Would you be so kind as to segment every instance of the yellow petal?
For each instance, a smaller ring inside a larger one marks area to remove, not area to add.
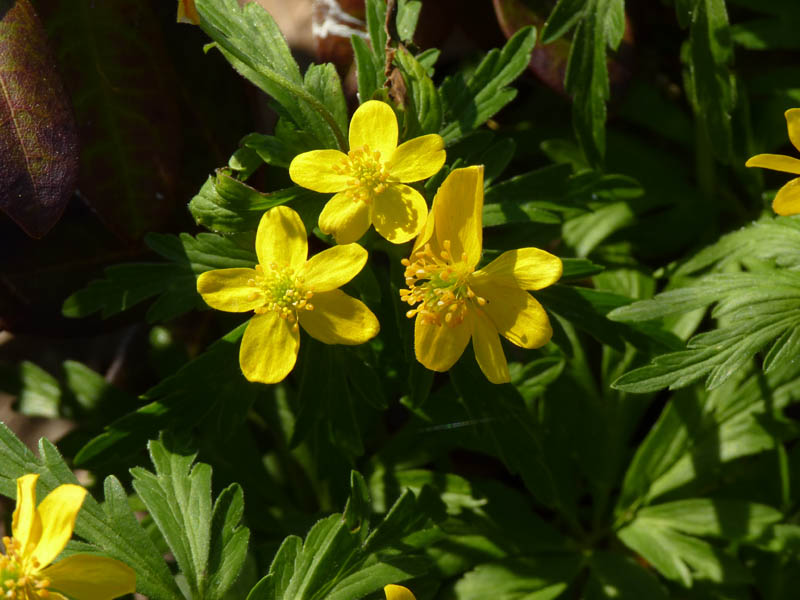
[[[800,213],[800,178],[795,178],[784,185],[777,193],[773,201],[772,208],[778,215],[787,216]]]
[[[494,285],[490,280],[470,285],[474,292],[488,302],[481,308],[489,317],[498,332],[516,345],[526,348],[538,348],[547,343],[552,337],[552,329],[546,312],[536,299],[527,292],[519,288]]]
[[[329,248],[312,257],[305,265],[301,271],[306,287],[315,293],[336,289],[348,282],[360,272],[366,262],[368,255],[367,251],[358,244],[352,243]]]
[[[231,268],[229,269],[221,269],[204,272],[197,279],[197,291],[209,306],[218,310],[230,312],[244,312],[252,310],[264,304],[263,292],[247,283],[256,276],[256,270],[245,268]]]
[[[260,221],[256,238],[256,251],[260,263],[265,266],[275,263],[281,267],[289,267],[297,271],[305,264],[308,252],[306,231],[302,221],[297,213],[292,209],[286,206],[279,206],[266,211]]]
[[[473,269],[480,258],[482,246],[483,170],[483,166],[474,166],[455,170],[448,175],[434,198],[432,211],[435,219],[434,234],[439,249],[441,249],[444,241],[449,240],[451,245],[451,254],[455,261],[462,261],[462,254],[466,254],[466,264]]]
[[[52,581],[50,589],[60,592],[78,600],[110,600],[126,594],[134,593],[136,580],[135,573],[131,568],[118,560],[99,556],[78,554],[70,556],[45,569],[42,574]]]
[[[386,600],[416,600],[411,591],[402,586],[390,584],[384,587],[384,591],[386,596]]]
[[[343,193],[334,195],[322,209],[318,223],[321,230],[325,233],[333,235],[338,244],[347,244],[355,242],[363,236],[369,228],[371,219],[369,206],[363,202],[354,200]]]
[[[403,143],[394,151],[386,165],[391,181],[406,182],[413,182],[428,178],[437,173],[444,164],[446,156],[443,138],[436,133],[415,138]]]
[[[510,376],[506,359],[502,347],[498,333],[494,326],[484,314],[476,310],[471,318],[473,347],[478,364],[484,374],[491,383],[498,384],[510,382]]]
[[[16,506],[12,518],[12,535],[20,543],[23,550],[23,554],[27,554],[26,549],[29,544],[34,548],[41,536],[41,521],[36,509],[36,486],[39,474],[26,474],[16,480],[17,493]]]
[[[758,167],[763,168],[800,175],[800,160],[789,156],[770,154],[760,154],[750,158],[744,165],[748,167]]]
[[[398,133],[397,119],[391,107],[387,104],[380,101],[370,100],[360,105],[353,115],[350,123],[349,134],[350,151],[359,149],[366,145],[371,152],[378,151],[382,160],[387,161],[397,147]]]
[[[424,226],[427,215],[427,204],[421,194],[411,187],[401,184],[388,185],[386,190],[379,195],[375,197],[372,215],[372,222],[377,232],[392,243],[399,244],[406,242],[417,236]]]
[[[563,271],[562,261],[557,257],[545,251],[535,248],[523,248],[505,252],[489,264],[473,274],[473,278],[479,279],[489,276],[497,284],[506,286],[517,287],[528,290],[538,290],[553,284],[559,280]]]
[[[462,354],[471,336],[470,314],[467,313],[465,320],[459,324],[453,327],[446,325],[426,324],[417,316],[415,323],[415,354],[417,359],[422,365],[431,370],[441,372],[449,370]]]
[[[49,493],[38,506],[37,511],[41,520],[42,534],[30,557],[37,560],[41,568],[49,564],[63,549],[71,537],[76,519],[87,492],[82,486],[71,484],[62,484]]]
[[[200,19],[194,4],[194,0],[178,0],[178,8],[177,21],[179,22],[200,25]]]
[[[289,175],[292,181],[302,187],[323,193],[334,193],[346,189],[350,175],[336,172],[335,168],[348,161],[347,155],[337,150],[327,149],[329,150],[315,150],[297,155],[289,165]]]
[[[786,110],[785,115],[787,123],[788,134],[791,142],[798,151],[800,151],[800,109],[796,108]]]
[[[302,310],[298,315],[300,324],[309,335],[326,344],[336,344],[355,345],[363,343],[374,337],[379,332],[380,326],[376,317],[363,302],[348,295],[337,289],[314,295],[311,301],[314,310]]]
[[[240,366],[247,380],[269,384],[281,381],[289,374],[295,365],[299,348],[299,331],[295,331],[292,324],[281,318],[277,312],[270,311],[253,317],[246,328],[241,344],[239,356]]]

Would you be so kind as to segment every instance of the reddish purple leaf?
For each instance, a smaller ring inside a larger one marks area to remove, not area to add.
[[[74,118],[39,20],[28,0],[16,0],[8,9],[5,2],[0,7],[0,158],[0,208],[7,214],[30,236],[39,238],[46,234],[59,219],[74,189],[78,170],[78,139]]]

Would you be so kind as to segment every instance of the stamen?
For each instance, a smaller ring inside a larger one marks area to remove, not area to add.
[[[304,288],[303,277],[295,274],[291,268],[272,263],[265,269],[260,265],[256,266],[256,277],[248,281],[248,284],[255,288],[248,297],[249,300],[255,300],[260,296],[263,300],[263,305],[254,309],[256,314],[264,314],[268,312],[275,312],[293,326],[293,330],[297,331],[297,311],[305,309],[309,310],[309,301],[313,296],[313,291]]]
[[[379,151],[370,152],[369,146],[365,145],[360,148],[354,148],[348,154],[347,158],[334,168],[336,173],[350,176],[347,182],[347,189],[343,192],[355,202],[371,203],[374,197],[384,192],[388,187],[387,183],[389,175]]]
[[[471,270],[464,259],[459,263],[452,262],[451,241],[445,240],[442,244],[443,249],[435,253],[430,243],[414,253],[410,259],[404,259],[406,288],[400,290],[401,301],[415,307],[405,313],[408,318],[418,317],[426,323],[454,327],[463,322],[472,299],[480,303],[479,297],[469,287],[468,280]]]

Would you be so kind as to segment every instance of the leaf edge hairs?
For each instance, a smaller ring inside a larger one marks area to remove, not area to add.
[[[785,184],[779,189],[772,203],[772,208],[775,213],[782,216],[788,216],[800,213],[800,177],[796,177]],[[793,158],[785,155],[767,154],[758,154],[748,159],[745,164],[746,167],[757,167],[800,175],[800,159]],[[787,123],[788,136],[793,146],[800,152],[800,108],[791,108],[784,113]]]
[[[403,260],[407,289],[400,290],[401,300],[414,307],[405,314],[409,318],[415,318],[415,352],[417,360],[428,369],[441,372],[448,371],[461,355],[471,338],[479,366],[491,383],[506,383],[510,381],[508,366],[499,338],[501,334],[517,346],[530,349],[541,347],[552,338],[552,329],[545,309],[525,290],[538,290],[555,283],[562,276],[563,264],[558,257],[537,248],[524,248],[505,252],[483,268],[475,270],[482,251],[483,165],[453,170],[438,189],[424,229],[416,241],[410,257]]]
[[[39,598],[66,600],[65,594],[76,600],[110,600],[135,591],[136,572],[122,562],[111,558],[86,554],[73,554],[51,565],[52,561],[61,553],[72,535],[76,519],[87,493],[81,486],[63,483],[50,492],[37,507],[36,500],[36,486],[39,474],[27,474],[17,479],[17,502],[12,518],[12,537],[3,537],[6,554],[0,554],[0,591],[5,599],[32,600]]]
[[[370,100],[360,105],[352,116],[349,129],[350,151],[346,154],[336,149],[314,150],[297,155],[289,165],[289,176],[295,184],[317,192],[335,194],[325,205],[319,217],[319,227],[324,233],[332,234],[339,244],[351,243],[361,238],[372,224],[381,236],[395,244],[405,243],[418,235],[424,224],[428,212],[425,200],[417,190],[405,184],[426,179],[439,171],[444,164],[446,157],[443,138],[436,133],[417,137],[398,145],[398,124],[393,109],[385,102]]]
[[[278,206],[265,212],[260,221],[256,236],[256,253],[259,261],[254,269],[244,268],[218,269],[202,273],[197,280],[197,291],[211,308],[228,312],[256,312],[248,324],[241,343],[239,357],[241,370],[249,381],[271,384],[282,380],[294,369],[299,349],[299,325],[312,337],[326,344],[358,345],[376,336],[380,329],[378,320],[365,304],[338,289],[360,272],[367,260],[367,251],[357,243],[331,247],[309,258],[307,234],[300,216],[290,207]]]

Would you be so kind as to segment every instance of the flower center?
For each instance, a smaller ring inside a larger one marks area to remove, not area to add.
[[[447,325],[454,328],[464,320],[468,307],[468,302],[473,301],[482,306],[486,304],[486,300],[475,294],[468,284],[468,278],[472,271],[466,265],[467,256],[463,254],[459,263],[454,262],[450,253],[451,243],[447,239],[443,243],[444,249],[436,256],[429,244],[412,255],[413,262],[409,259],[403,259],[402,263],[405,267],[405,278],[408,289],[400,290],[401,300],[412,306],[418,305],[406,313],[407,318],[413,318],[416,314],[425,324]]]
[[[368,144],[359,148],[351,149],[347,157],[340,164],[333,167],[335,172],[350,176],[345,193],[355,202],[361,201],[369,204],[373,197],[385,191],[387,186],[386,182],[389,175],[384,164],[380,159],[380,151],[371,152]]]
[[[262,306],[255,309],[256,314],[263,314],[270,311],[277,312],[281,318],[288,320],[297,331],[297,310],[313,310],[313,305],[308,302],[314,294],[303,286],[303,277],[297,276],[291,268],[285,267],[272,263],[265,269],[259,264],[255,266],[256,276],[247,283],[256,289],[251,293],[250,300],[254,300],[260,297],[265,301]]]
[[[50,584],[49,578],[39,576],[36,572],[40,566],[36,559],[31,559],[30,564],[24,566],[20,541],[6,536],[2,539],[6,549],[6,554],[0,554],[0,597],[4,600],[30,600],[40,598],[47,598],[49,594],[48,588]]]

